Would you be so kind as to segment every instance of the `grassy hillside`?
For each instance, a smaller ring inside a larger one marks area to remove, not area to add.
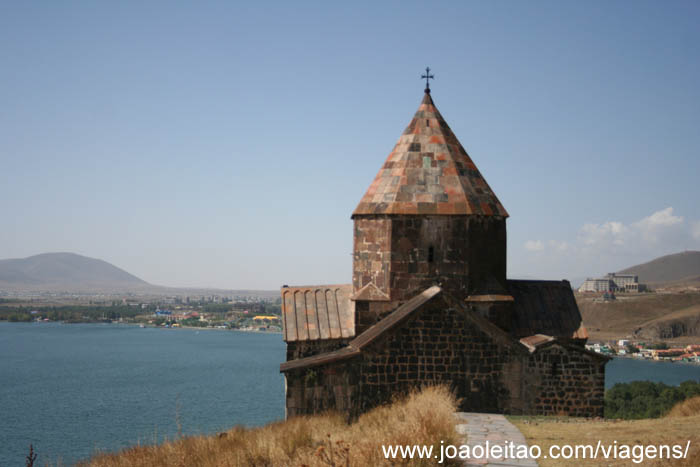
[[[642,294],[619,295],[617,300],[609,302],[596,301],[596,297],[584,294],[576,294],[576,299],[584,321],[592,340],[603,340],[619,337],[636,337],[642,339],[668,339],[681,337],[692,338],[700,336],[700,293]]]
[[[691,442],[688,459],[683,460],[662,461],[658,460],[648,460],[641,464],[635,464],[629,459],[602,459],[570,460],[542,458],[537,461],[541,467],[575,466],[579,465],[594,466],[628,466],[632,465],[688,467],[700,465],[700,435],[697,429],[700,424],[700,413],[683,417],[665,418],[625,421],[612,420],[608,421],[573,418],[539,417],[516,417],[511,420],[524,434],[529,444],[537,444],[545,454],[551,445],[595,445],[600,441],[611,444],[615,441],[620,445],[655,445],[666,444],[671,445],[680,444],[685,446],[689,439]]]
[[[670,412],[663,418],[624,421],[618,420],[593,420],[578,418],[552,417],[511,417],[511,421],[522,431],[530,445],[537,444],[545,454],[551,445],[595,445],[599,442],[611,444],[615,442],[619,445],[680,445],[684,447],[689,440],[690,445],[687,458],[666,460],[648,459],[641,464],[635,463],[629,459],[602,459],[570,460],[541,458],[537,461],[541,467],[550,467],[584,465],[589,466],[613,466],[646,465],[661,467],[697,467],[700,463],[700,434],[697,429],[700,424],[700,395],[676,404]]]
[[[355,423],[346,424],[342,415],[332,414],[309,417],[299,417],[258,428],[248,429],[238,427],[215,436],[192,436],[157,445],[132,447],[116,454],[99,455],[79,465],[83,467],[118,467],[253,466],[257,467],[290,465],[323,466],[335,465],[356,467],[402,465],[395,460],[391,463],[383,457],[381,444],[425,444],[434,446],[435,452],[439,452],[440,442],[461,444],[454,427],[457,404],[451,393],[444,387],[431,387],[387,406],[377,408],[360,417]],[[414,460],[410,465],[434,465],[434,460],[423,463]]]
[[[680,253],[664,256],[643,264],[630,267],[619,272],[623,274],[633,274],[638,275],[640,282],[649,284],[654,287],[659,287],[678,284],[700,282],[700,251],[687,251]]]
[[[700,336],[700,304],[669,313],[659,318],[654,319],[643,324],[637,334],[640,338],[653,339],[670,339],[687,336]]]

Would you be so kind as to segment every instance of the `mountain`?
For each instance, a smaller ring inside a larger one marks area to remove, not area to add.
[[[598,297],[585,294],[577,294],[577,303],[592,340],[607,340],[615,338],[656,339],[669,339],[678,338],[696,340],[700,335],[700,251],[686,251],[679,253],[660,257],[646,263],[630,267],[618,272],[622,274],[633,274],[639,276],[639,281],[662,293],[620,294],[615,301],[599,302]]]
[[[646,263],[630,267],[618,272],[622,274],[634,274],[639,276],[639,282],[649,284],[657,287],[661,286],[680,285],[700,282],[700,251],[686,251],[679,253],[660,257]]]
[[[181,295],[185,296],[234,295],[252,297],[279,298],[279,290],[246,290],[191,287],[168,287],[151,284],[105,261],[72,253],[45,253],[26,258],[0,260],[0,292],[48,292],[133,294],[158,296]]]
[[[34,290],[57,291],[125,291],[150,287],[150,284],[127,272],[105,261],[71,253],[45,253],[25,258],[0,260],[0,290]]]

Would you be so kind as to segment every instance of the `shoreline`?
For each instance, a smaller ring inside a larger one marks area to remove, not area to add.
[[[613,358],[627,359],[637,361],[642,361],[658,363],[664,363],[685,364],[693,366],[697,366],[700,365],[700,362],[685,361],[679,360],[663,359],[659,360],[651,358],[635,357],[628,355],[607,355]],[[605,355],[607,354],[603,354],[601,355]]]
[[[142,328],[146,328],[170,330],[191,330],[222,331],[228,331],[265,334],[278,334],[282,335],[282,331],[263,331],[252,329],[221,328],[211,327],[182,326],[172,327],[156,326],[148,324],[144,324]],[[72,325],[79,324],[102,325],[132,326],[141,328],[141,323],[111,322],[87,321],[81,322],[51,321],[43,322],[31,321],[11,322],[13,321],[0,320],[0,323],[17,324],[53,324]]]

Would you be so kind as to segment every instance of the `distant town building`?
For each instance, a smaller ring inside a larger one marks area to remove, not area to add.
[[[640,292],[640,285],[638,281],[638,276],[636,275],[608,273],[606,277],[615,285],[613,291],[636,292]]]
[[[259,322],[276,322],[280,320],[280,316],[264,315],[258,315],[253,318],[254,321]]]
[[[638,283],[638,275],[625,274],[609,273],[604,278],[588,278],[578,290],[580,292],[641,292],[646,290],[646,285]]]
[[[609,279],[599,279],[587,278],[583,285],[577,290],[580,292],[606,292],[612,290],[613,284]]]

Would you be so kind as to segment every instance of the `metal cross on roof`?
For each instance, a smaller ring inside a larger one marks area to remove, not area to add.
[[[430,93],[429,83],[429,79],[434,79],[434,75],[430,74],[430,68],[426,66],[426,74],[422,75],[420,79],[426,79],[426,86],[425,91],[426,93]]]

